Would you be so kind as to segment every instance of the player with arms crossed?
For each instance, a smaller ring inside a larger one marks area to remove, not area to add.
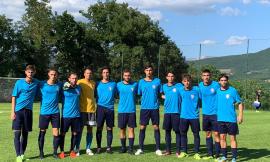
[[[225,74],[221,74],[219,78],[219,82],[221,86],[219,90],[218,88],[217,95],[217,101],[218,105],[217,110],[218,123],[220,138],[221,150],[223,157],[218,160],[221,162],[225,162],[227,159],[227,149],[226,138],[227,134],[230,135],[230,139],[232,155],[232,162],[236,162],[237,154],[237,144],[236,135],[239,134],[238,126],[237,121],[240,125],[243,121],[243,112],[244,106],[240,97],[237,91],[234,87],[230,86],[229,85],[228,81],[229,77]],[[239,111],[238,118],[235,111],[235,104],[238,104]]]
[[[133,152],[134,138],[134,129],[136,126],[136,101],[137,87],[137,83],[131,81],[131,72],[127,69],[123,71],[123,81],[117,83],[117,91],[119,95],[118,116],[118,127],[120,128],[120,132],[121,148],[120,153],[124,153],[127,151],[126,146],[126,128],[128,125],[128,134],[129,144],[128,153],[130,154],[134,154]]]

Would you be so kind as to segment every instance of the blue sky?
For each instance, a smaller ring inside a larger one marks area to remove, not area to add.
[[[270,23],[269,19],[270,15],[270,0],[117,0],[118,3],[127,2],[131,6],[150,16],[152,20],[159,21],[160,26],[164,29],[165,33],[174,41],[181,50],[187,59],[194,59],[198,58],[199,52],[199,44],[202,43],[202,58],[246,53],[247,49],[247,40],[250,39],[250,45],[249,52],[255,52],[270,47]],[[84,20],[78,11],[87,9],[89,5],[96,3],[94,0],[51,0],[50,4],[53,10],[60,13],[67,9],[78,20]],[[23,0],[11,0],[13,1],[0,0],[0,14],[4,14],[15,20],[19,20],[24,12],[25,7],[24,6]]]

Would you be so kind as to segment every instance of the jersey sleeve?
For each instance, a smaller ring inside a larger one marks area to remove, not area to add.
[[[138,86],[137,94],[140,95],[142,95],[142,83],[143,82],[139,81]]]
[[[238,91],[234,89],[234,95],[235,103],[242,103],[242,100],[238,92],[236,92]]]
[[[17,80],[13,89],[12,96],[14,97],[18,96],[19,92],[19,79],[18,82]]]

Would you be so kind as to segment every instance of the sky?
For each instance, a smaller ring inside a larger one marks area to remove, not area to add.
[[[160,26],[170,38],[180,49],[185,57],[190,60],[193,59],[204,58],[240,54],[244,54],[248,52],[256,52],[270,47],[270,0],[117,0],[118,3],[128,3],[131,7],[136,8],[143,13],[149,15],[152,20],[158,22]],[[79,10],[85,10],[91,5],[95,4],[98,1],[90,0],[51,0],[50,4],[52,7],[53,11],[57,11],[59,14],[66,10],[74,16],[79,21],[87,21],[80,15]],[[24,0],[0,0],[0,14],[4,14],[15,21],[20,20],[25,11]]]

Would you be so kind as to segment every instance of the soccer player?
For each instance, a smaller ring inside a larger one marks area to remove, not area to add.
[[[221,74],[219,78],[219,82],[221,86],[219,90],[218,88],[217,95],[217,102],[218,104],[217,109],[218,125],[220,137],[221,150],[223,157],[218,160],[221,162],[223,162],[227,160],[227,148],[226,139],[227,133],[230,137],[231,148],[232,154],[232,162],[236,162],[237,154],[237,146],[236,135],[239,133],[237,121],[240,125],[243,121],[243,112],[244,106],[240,97],[237,91],[234,87],[230,86],[229,87],[228,79],[229,79],[227,75],[223,74]],[[239,111],[238,118],[235,111],[235,104],[238,104]]]
[[[163,84],[162,90],[164,94],[163,96],[162,94],[162,98],[165,99],[164,106],[164,112],[163,129],[166,131],[165,136],[166,146],[166,150],[165,155],[170,155],[171,153],[171,129],[172,131],[172,128],[176,135],[176,156],[180,156],[180,150],[181,142],[179,126],[180,120],[180,113],[181,99],[180,92],[181,88],[183,88],[182,84],[178,83],[178,84],[174,82],[175,77],[173,72],[168,72],[166,78],[168,82],[165,84]]]
[[[203,124],[203,129],[206,133],[206,145],[208,152],[208,156],[204,157],[203,159],[207,160],[208,159],[213,159],[213,142],[212,133],[214,134],[215,144],[215,158],[218,158],[220,153],[220,142],[218,130],[217,117],[217,106],[216,93],[220,86],[218,82],[212,80],[211,78],[211,74],[210,70],[206,69],[204,70],[203,70],[201,74],[202,82],[199,83],[199,87],[201,95],[202,100],[202,104]]]
[[[68,78],[68,82],[65,83],[63,87],[62,111],[61,128],[61,138],[60,147],[61,153],[59,154],[59,158],[62,159],[65,157],[64,150],[65,135],[68,131],[70,126],[71,128],[72,135],[71,138],[70,157],[75,159],[76,155],[76,154],[74,149],[76,144],[76,140],[78,132],[80,132],[81,126],[80,111],[79,102],[81,90],[80,86],[77,85],[77,74],[72,72],[71,71]]]
[[[102,79],[101,81],[97,83],[96,93],[97,99],[97,130],[96,134],[97,148],[97,154],[101,153],[101,148],[102,132],[104,124],[105,120],[106,121],[107,131],[107,147],[106,152],[110,154],[113,154],[111,146],[113,138],[114,117],[114,100],[116,92],[116,83],[110,80],[109,75],[110,77],[110,68],[108,67],[103,67],[101,70]]]
[[[52,127],[53,141],[53,151],[54,149],[53,156],[54,158],[58,158],[57,154],[57,150],[59,145],[59,134],[60,122],[59,103],[59,99],[61,94],[62,88],[62,84],[59,82],[57,82],[58,77],[58,73],[56,69],[52,68],[48,70],[48,77],[49,79],[40,83],[39,91],[41,99],[40,111],[39,122],[39,126],[40,130],[38,140],[39,149],[40,153],[40,159],[44,159],[44,154],[43,150],[46,131],[48,128],[49,123],[51,122]]]
[[[195,154],[193,157],[197,160],[201,159],[199,152],[200,142],[200,138],[199,134],[200,130],[199,113],[199,106],[200,92],[198,87],[196,86],[192,86],[192,79],[190,75],[188,74],[183,74],[182,78],[182,82],[184,86],[184,87],[180,92],[182,100],[181,106],[180,123],[180,129],[181,139],[182,151],[178,157],[181,158],[188,157],[187,150],[187,132],[190,126],[193,133],[194,139],[194,150]]]
[[[84,69],[84,79],[80,79],[77,84],[80,85],[81,89],[80,102],[80,107],[82,126],[81,131],[78,135],[77,141],[76,144],[77,152],[77,156],[81,155],[80,154],[79,149],[80,151],[80,143],[84,126],[88,127],[87,128],[86,141],[86,154],[91,156],[94,155],[94,154],[90,148],[91,148],[92,141],[93,137],[92,129],[96,124],[96,118],[95,114],[96,110],[96,103],[94,95],[95,89],[95,83],[92,79],[92,68],[88,67]]]
[[[131,81],[131,72],[127,69],[123,71],[123,81],[117,83],[117,91],[119,95],[120,101],[119,99],[118,112],[118,127],[120,128],[120,132],[121,148],[120,153],[124,153],[127,151],[126,146],[126,129],[128,125],[128,131],[129,147],[128,152],[129,154],[133,154],[134,136],[134,129],[136,126],[136,105],[137,83]]]
[[[143,154],[144,148],[145,131],[150,119],[151,119],[152,124],[154,129],[154,136],[156,144],[156,155],[161,156],[162,154],[161,150],[160,149],[160,134],[159,123],[160,119],[159,112],[159,106],[158,97],[160,92],[161,94],[162,90],[161,89],[162,87],[160,79],[156,78],[154,78],[153,73],[153,68],[150,64],[144,68],[145,76],[145,78],[141,79],[138,84],[138,95],[141,95],[141,104],[140,119],[140,123],[139,144],[139,148],[134,155],[138,155]]]
[[[28,132],[31,132],[32,130],[33,117],[32,115],[33,103],[36,95],[37,95],[39,81],[33,78],[35,74],[36,71],[35,66],[31,65],[27,65],[25,71],[25,75],[26,75],[25,79],[21,79],[17,81],[16,80],[15,86],[13,90],[12,97],[11,117],[12,123],[12,128],[14,132],[14,144],[16,152],[17,157],[16,160],[17,162],[21,162],[25,159],[24,155],[27,145],[28,136]]]

